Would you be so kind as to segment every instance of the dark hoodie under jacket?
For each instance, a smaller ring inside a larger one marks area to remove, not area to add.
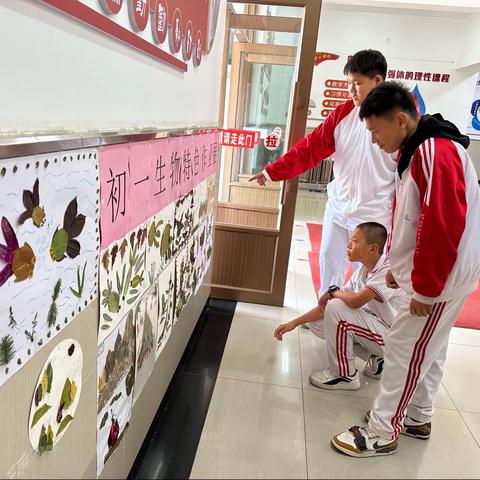
[[[467,149],[470,143],[470,138],[466,135],[462,135],[456,126],[449,121],[443,119],[442,115],[438,113],[433,115],[426,114],[421,117],[416,130],[402,148],[397,170],[401,179],[403,173],[408,167],[415,151],[423,142],[429,138],[446,138],[457,142]]]

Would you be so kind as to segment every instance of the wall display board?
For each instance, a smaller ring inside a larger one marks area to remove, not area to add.
[[[97,269],[99,254],[99,181],[97,154],[96,150],[91,149],[17,158],[0,162],[0,171],[0,385],[18,370],[67,325],[94,299],[97,291]]]
[[[96,431],[97,473],[98,477],[121,442],[131,419],[132,409],[147,383],[185,307],[199,287],[209,267],[208,250],[211,243],[219,134],[215,131],[156,140],[1,160],[0,172],[0,387],[95,299],[99,305],[96,369],[97,411]],[[27,429],[31,446],[38,454],[55,455],[55,444],[65,435],[74,419],[82,388],[83,345],[77,339],[66,339],[53,349],[40,372],[31,403]]]
[[[100,316],[98,336],[98,349],[99,397],[97,431],[97,474],[100,475],[106,463],[119,443],[129,421],[132,407],[141,393],[183,310],[199,287],[210,265],[213,228],[213,211],[218,143],[218,132],[171,138],[142,143],[101,148],[99,156],[101,209]],[[115,345],[129,336],[131,322],[134,339],[131,344],[133,360],[121,359],[122,368],[112,367],[116,373],[114,377],[109,376],[107,352],[115,358]]]
[[[156,360],[159,357],[172,333],[174,315],[173,313],[175,297],[175,262],[170,262],[166,269],[162,271],[158,279],[159,309],[156,344]]]
[[[136,330],[136,360],[135,364],[136,368],[135,379],[134,402],[138,399],[155,365],[157,330],[159,313],[158,278],[149,288],[141,300],[135,307],[134,311]]]

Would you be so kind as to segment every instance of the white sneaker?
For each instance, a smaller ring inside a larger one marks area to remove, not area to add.
[[[346,431],[333,437],[331,440],[332,445],[338,450],[350,456],[357,457],[368,457],[393,454],[397,450],[398,440],[386,440],[378,436],[369,429],[368,426],[360,427],[354,426]]]
[[[322,371],[312,372],[309,377],[310,384],[323,389],[334,390],[357,390],[361,388],[360,377],[358,370],[351,376],[339,376],[331,373],[330,368]]]
[[[369,358],[365,366],[363,371],[364,375],[374,379],[380,379],[383,370],[384,360],[383,358],[372,354]]]

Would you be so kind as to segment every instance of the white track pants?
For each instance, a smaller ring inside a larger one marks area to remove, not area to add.
[[[385,340],[383,373],[380,382],[380,389],[372,408],[369,426],[376,434],[385,439],[394,439],[400,434],[406,413],[417,421],[429,422],[433,414],[433,403],[441,381],[447,350],[450,331],[467,297],[434,304],[432,313],[426,317],[411,316],[409,309],[411,295],[407,295]]]
[[[343,286],[349,263],[347,255],[347,245],[351,237],[352,231],[334,223],[330,209],[326,207],[323,223],[321,244],[319,253],[320,273],[320,289],[318,293],[319,298],[331,285]],[[352,265],[353,270],[359,267],[358,262]]]
[[[384,339],[390,329],[379,318],[361,309],[352,309],[339,299],[329,301],[325,310],[324,323],[325,337],[330,370],[334,374],[342,376],[353,375],[356,369],[355,364],[355,355],[353,347],[354,339],[372,354],[382,357],[383,353]],[[317,322],[311,322],[310,326],[313,333],[321,337],[321,331]]]

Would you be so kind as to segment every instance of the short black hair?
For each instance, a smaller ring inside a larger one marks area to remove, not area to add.
[[[344,75],[348,75],[350,73],[357,73],[373,79],[376,75],[381,75],[382,79],[385,80],[387,72],[387,63],[386,59],[382,53],[376,50],[369,49],[367,50],[362,50],[354,54],[346,64],[343,71]]]
[[[401,83],[396,81],[390,81],[377,85],[367,96],[361,106],[359,115],[361,120],[373,116],[379,116],[391,114],[397,111],[402,111],[409,114],[414,119],[418,118],[417,110],[413,96],[409,90]]]
[[[387,231],[385,227],[379,223],[375,222],[366,222],[359,224],[356,228],[360,230],[363,234],[368,245],[377,244],[379,248],[380,255],[382,255],[384,250],[388,235]]]

